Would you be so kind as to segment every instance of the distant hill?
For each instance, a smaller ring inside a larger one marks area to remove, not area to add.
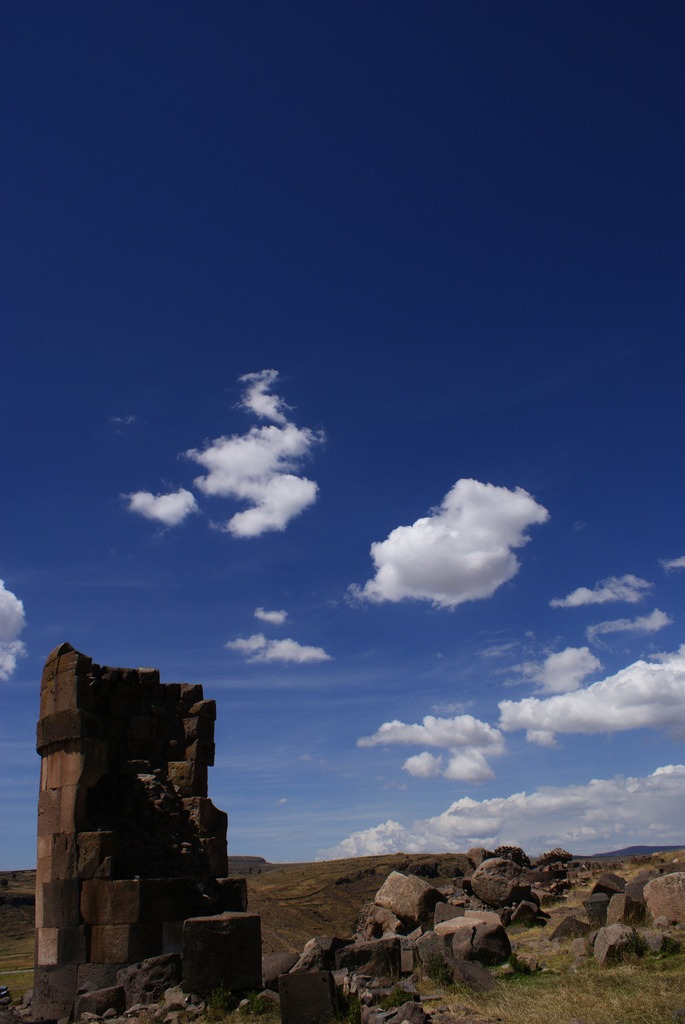
[[[683,844],[678,845],[664,846],[658,846],[636,845],[613,851],[583,856],[579,855],[574,855],[574,860],[591,860],[609,858],[616,858],[632,856],[648,856],[654,853],[658,853],[669,852],[683,849]]]

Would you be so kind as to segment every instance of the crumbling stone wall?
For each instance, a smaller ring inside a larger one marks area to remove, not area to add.
[[[214,761],[215,702],[204,699],[201,685],[160,683],[159,672],[152,668],[129,669],[100,666],[65,643],[49,654],[42,676],[37,748],[42,758],[38,815],[34,1016],[39,1019],[68,1017],[79,989],[114,984],[118,970],[144,958],[181,951],[183,921],[190,916],[239,909],[227,902],[227,816],[207,798],[207,769]]]

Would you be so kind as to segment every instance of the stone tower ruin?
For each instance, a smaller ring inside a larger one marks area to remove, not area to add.
[[[181,952],[183,921],[198,914],[214,915],[237,910],[235,888],[227,878],[227,816],[207,798],[207,769],[214,761],[215,702],[204,699],[201,685],[160,683],[159,672],[150,668],[130,669],[99,666],[65,642],[49,655],[42,676],[37,748],[41,756],[36,893],[36,949],[33,1011],[37,1019],[69,1017],[78,991],[115,985],[118,971],[145,958]]]

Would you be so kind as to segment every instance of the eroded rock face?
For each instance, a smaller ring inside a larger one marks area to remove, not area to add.
[[[685,872],[674,872],[651,880],[644,887],[643,894],[649,911],[653,919],[664,918],[670,922],[685,922]]]
[[[531,898],[530,886],[524,880],[524,874],[521,868],[511,860],[503,858],[490,858],[483,861],[474,872],[471,880],[471,884],[474,894],[484,902],[493,907],[502,907]]]

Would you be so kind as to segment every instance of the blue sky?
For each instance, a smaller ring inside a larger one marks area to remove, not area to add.
[[[34,748],[40,673],[47,653],[65,639],[102,664],[159,666],[164,681],[200,682],[218,703],[217,758],[209,793],[229,815],[229,850],[281,860],[517,842],[534,852],[560,843],[576,852],[683,841],[685,685],[683,478],[683,5],[678,3],[356,3],[38,3],[3,8],[4,267],[2,399],[5,480],[0,551],[0,794],[3,811],[0,868],[34,864],[38,760]]]

